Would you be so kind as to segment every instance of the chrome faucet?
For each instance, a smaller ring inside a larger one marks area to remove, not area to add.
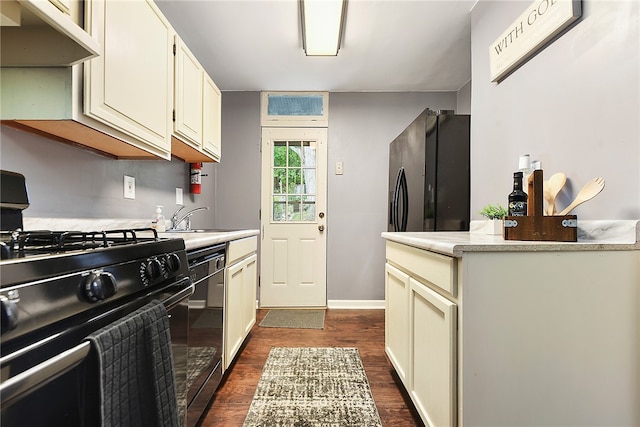
[[[181,210],[185,208],[183,204],[170,218],[171,222],[171,229],[176,230],[183,221],[185,222],[185,230],[191,230],[191,217],[195,212],[203,210],[209,210],[209,207],[201,207],[193,209],[189,211],[180,218],[178,220],[178,215]]]

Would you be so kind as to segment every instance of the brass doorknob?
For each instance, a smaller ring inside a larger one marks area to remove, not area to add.
[[[319,231],[322,231],[320,232],[324,231],[325,228],[324,225],[319,225],[318,227]]]

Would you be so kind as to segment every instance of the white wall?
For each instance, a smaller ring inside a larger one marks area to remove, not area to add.
[[[507,195],[511,191],[512,173],[517,169],[519,154],[527,153],[540,160],[546,177],[561,171],[569,177],[566,189],[557,200],[561,208],[567,205],[584,183],[595,177],[604,177],[607,185],[600,195],[574,210],[579,219],[640,219],[640,63],[639,2],[635,0],[618,1],[582,0],[583,16],[577,24],[500,83],[491,83],[489,73],[489,46],[533,3],[529,1],[496,1],[480,0],[472,11],[472,88],[471,105],[472,127],[472,217],[479,218],[478,211],[488,203],[500,203],[506,206]]]
[[[470,81],[457,91],[457,101],[456,114],[471,114],[471,81]]]

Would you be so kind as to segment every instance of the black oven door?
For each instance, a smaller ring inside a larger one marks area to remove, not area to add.
[[[188,300],[194,289],[189,279],[185,278],[155,293],[137,297],[98,316],[77,321],[74,326],[60,333],[52,335],[30,346],[3,356],[1,360],[2,380],[0,387],[0,423],[1,427],[76,426],[101,426],[101,415],[99,397],[99,367],[97,357],[86,338],[93,332],[123,317],[155,299],[163,302],[169,316],[178,401],[182,421],[186,414],[186,389],[180,394],[180,385],[186,386],[186,363]]]

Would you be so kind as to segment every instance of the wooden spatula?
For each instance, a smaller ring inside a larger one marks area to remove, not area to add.
[[[591,199],[597,195],[601,192],[605,185],[605,180],[599,177],[591,180],[585,184],[579,192],[576,197],[571,204],[564,209],[559,215],[561,216],[566,215],[579,205]]]

